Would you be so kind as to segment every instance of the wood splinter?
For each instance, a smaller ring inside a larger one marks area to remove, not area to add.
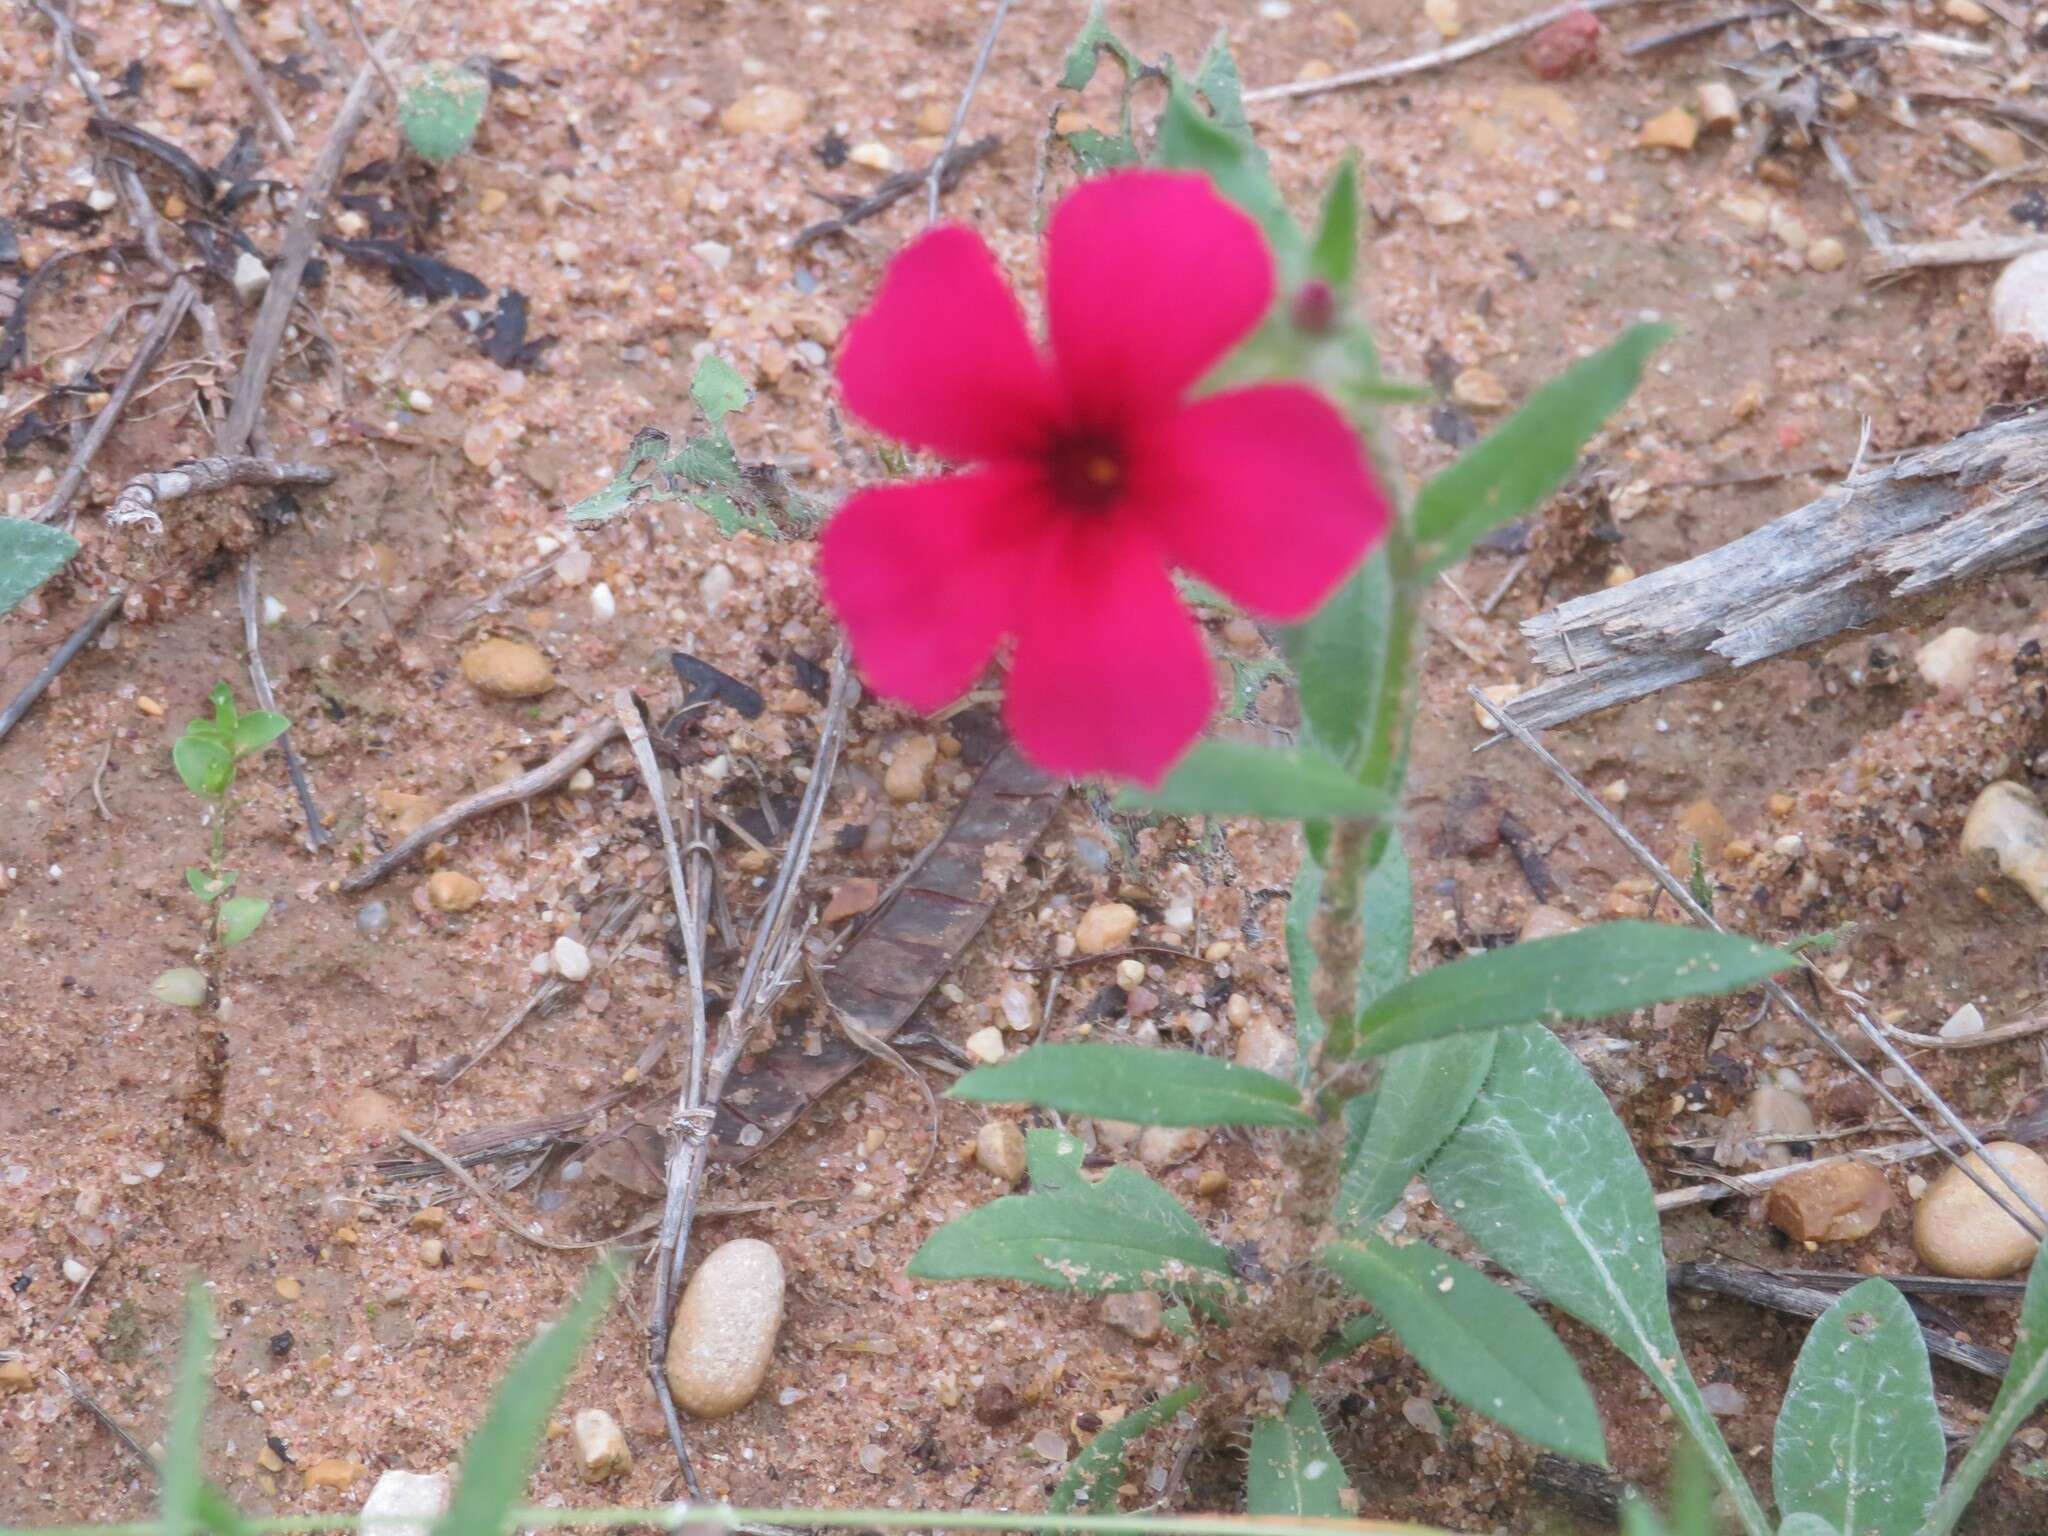
[[[109,526],[120,527],[142,524],[152,533],[162,532],[161,509],[169,503],[199,494],[241,485],[280,486],[328,485],[336,478],[333,471],[322,466],[298,463],[281,463],[253,456],[221,455],[189,461],[134,477],[124,485],[105,514]]]

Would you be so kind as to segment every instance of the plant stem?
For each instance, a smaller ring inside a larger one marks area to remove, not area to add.
[[[687,1502],[658,1507],[581,1509],[521,1508],[507,1512],[508,1528],[645,1526],[671,1531],[691,1527],[735,1531],[764,1526],[824,1529],[1047,1531],[1086,1533],[1147,1533],[1151,1536],[1327,1536],[1329,1521],[1233,1516],[1151,1518],[1121,1515],[1068,1515],[1015,1511],[910,1511],[875,1509],[748,1508]],[[361,1530],[361,1515],[338,1513],[273,1517],[243,1517],[238,1528],[248,1536],[284,1536],[291,1533]],[[115,1525],[82,1525],[17,1531],[0,1528],[0,1536],[176,1536],[172,1525],[158,1520]],[[1403,1523],[1365,1520],[1343,1522],[1347,1530],[1379,1536],[1446,1536],[1434,1528]]]
[[[2025,1380],[2007,1381],[1969,1449],[1930,1510],[1919,1536],[1949,1536],[1978,1490],[2038,1400],[2035,1390],[2048,1372],[2048,1353],[2042,1353],[2029,1362]]]

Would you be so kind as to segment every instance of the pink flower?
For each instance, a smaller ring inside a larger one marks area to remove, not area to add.
[[[989,250],[973,232],[952,225],[924,233],[893,260],[873,303],[848,332],[837,367],[846,406],[875,430],[968,467],[955,474],[869,489],[847,500],[823,533],[820,565],[825,594],[849,634],[858,668],[873,688],[928,714],[969,689],[1008,638],[1007,727],[1028,757],[1053,773],[1118,775],[1156,784],[1201,731],[1215,705],[1215,678],[1200,630],[1172,583],[1175,567],[1195,575],[1258,616],[1295,621],[1313,612],[1385,531],[1391,512],[1348,426],[1323,396],[1299,384],[1262,384],[1190,398],[1191,387],[1268,313],[1276,279],[1259,230],[1198,175],[1133,171],[1086,181],[1054,209],[1045,256],[1050,358],[1038,350]]]

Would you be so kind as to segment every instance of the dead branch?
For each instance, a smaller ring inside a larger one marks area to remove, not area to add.
[[[941,147],[926,174],[928,193],[927,223],[935,223],[939,217],[943,170],[951,159],[975,95],[988,65],[999,33],[1010,9],[1011,0],[998,0],[982,39],[975,61],[957,104]]]
[[[40,697],[57,675],[89,644],[93,641],[120,610],[126,595],[125,591],[116,589],[107,595],[72,633],[31,680],[0,713],[0,741],[4,738]]]
[[[141,523],[154,533],[162,531],[160,511],[168,503],[195,495],[241,485],[279,486],[328,485],[335,479],[333,471],[319,465],[277,462],[263,458],[225,455],[181,462],[165,470],[146,472],[127,481],[105,513],[108,524],[118,527]]]
[[[296,137],[278,102],[265,81],[261,66],[243,38],[233,17],[220,0],[202,0],[213,25],[244,78],[246,84],[266,119],[273,135],[283,149],[289,152],[296,149]]]
[[[238,595],[253,690],[260,708],[277,713],[275,695],[261,654],[260,637],[261,622],[257,559],[253,552],[245,560],[238,584]],[[329,839],[305,768],[288,729],[279,737],[290,778],[307,822],[308,850],[317,853]],[[242,460],[231,463],[263,463],[271,469],[296,467],[268,465],[265,461]],[[331,480],[331,473],[321,471]]]
[[[1246,105],[1275,100],[1302,98],[1362,85],[1376,84],[1434,70],[1487,52],[1536,33],[1553,22],[1580,11],[1599,12],[1635,4],[1656,4],[1662,0],[1568,0],[1515,21],[1475,34],[1456,43],[1416,55],[1312,80],[1301,80],[1245,91],[1242,98]]]
[[[133,358],[74,451],[48,497],[32,515],[35,521],[51,523],[63,515],[84,483],[92,463],[142,381],[190,309],[197,292],[189,282],[174,283],[158,303],[152,323],[139,344]]]
[[[471,819],[556,789],[620,732],[617,720],[608,716],[584,730],[551,759],[524,774],[466,798],[433,817],[382,855],[342,881],[337,889],[351,894],[371,887],[429,845]]]
[[[1935,1133],[1878,1072],[1871,1070],[1833,1031],[1815,1017],[1775,977],[1762,984],[1767,998],[1797,1019],[1819,1043],[1876,1092],[1879,1097],[1938,1147],[1975,1186],[2025,1230],[2037,1236],[2048,1231],[2048,1211],[2001,1165],[1985,1156],[1983,1141],[1940,1096],[1856,1000],[1843,998],[1859,1029],[1903,1084],[1907,1084],[1975,1157],[1967,1160]],[[1693,921],[1720,934],[1728,931],[1682,882],[1622,823],[1613,810],[1542,745],[1535,735],[1475,686],[1467,694],[1585,805]],[[1988,1170],[2007,1193],[1994,1189],[1983,1170]]]
[[[825,236],[847,232],[854,224],[876,215],[923,186],[935,184],[942,192],[955,186],[972,164],[994,152],[1001,140],[992,135],[946,151],[928,166],[896,172],[880,183],[868,197],[841,203],[842,213],[805,227],[791,238],[789,249],[794,252]]]
[[[326,141],[294,203],[279,255],[252,326],[242,365],[234,383],[227,416],[215,438],[215,450],[221,454],[245,454],[256,430],[269,375],[274,366],[307,265],[316,243],[325,205],[339,176],[352,140],[366,119],[382,84],[381,63],[374,48],[370,50],[370,61],[359,70],[344,99]]]
[[[2048,550],[2048,504],[2039,493],[2048,476],[2048,412],[2037,412],[1980,428],[1953,440],[1862,471],[1814,501],[1735,541],[1676,565],[1566,603],[1521,625],[1533,658],[1550,679],[1509,703],[1506,713],[1520,726],[1539,730],[1691,680],[1788,654],[1853,629],[1889,625],[1978,577],[2032,562]]]
[[[1914,243],[1892,243],[1873,249],[1862,265],[1866,281],[1875,281],[1919,269],[1978,264],[2000,264],[2033,252],[2048,249],[2048,234],[2003,235]]]
[[[1716,1294],[1796,1316],[1818,1318],[1838,1300],[1833,1291],[1799,1283],[1796,1272],[1781,1273],[1744,1266],[1708,1263],[1679,1263],[1671,1267],[1666,1280],[1671,1288]],[[1962,1341],[1950,1333],[1923,1322],[1919,1325],[1929,1353],[1996,1381],[2002,1380],[2011,1360],[2006,1352]]]

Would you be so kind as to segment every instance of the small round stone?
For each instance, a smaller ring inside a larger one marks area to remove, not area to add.
[[[1026,1137],[1013,1121],[993,1118],[982,1125],[977,1134],[975,1145],[977,1162],[987,1171],[1011,1185],[1015,1185],[1026,1174]]]
[[[698,1418],[721,1418],[739,1410],[755,1396],[767,1375],[783,1314],[785,1280],[780,1259],[770,1244],[754,1239],[737,1239],[721,1245],[708,1255],[692,1277],[677,1308],[664,1364],[670,1388],[680,1406]]]
[[[548,659],[537,647],[523,642],[495,637],[482,641],[464,654],[461,664],[464,675],[479,691],[491,697],[505,699],[525,699],[543,696],[555,686],[555,680]]]
[[[383,931],[389,925],[389,911],[387,906],[382,900],[373,900],[364,904],[358,911],[355,919],[359,932],[368,935]]]
[[[1913,1242],[1922,1259],[1938,1274],[1969,1278],[1998,1278],[2016,1273],[2028,1266],[2038,1246],[2037,1240],[1978,1187],[1961,1168],[1952,1166],[1932,1181],[1914,1209]],[[2048,1162],[2029,1148],[2012,1142],[1993,1142],[1985,1147],[1984,1155],[2008,1172],[2036,1203],[2048,1208]],[[2010,1203],[2017,1203],[1977,1153],[1965,1160]]]
[[[1084,955],[1101,954],[1126,945],[1138,927],[1138,914],[1129,904],[1119,902],[1093,904],[1083,916],[1075,932],[1076,949]]]
[[[592,961],[586,947],[568,934],[555,939],[551,952],[554,971],[567,981],[582,981],[591,974]]]
[[[430,876],[427,885],[428,899],[437,910],[452,913],[462,913],[472,909],[482,901],[484,894],[482,885],[469,875],[451,870],[441,870]]]

